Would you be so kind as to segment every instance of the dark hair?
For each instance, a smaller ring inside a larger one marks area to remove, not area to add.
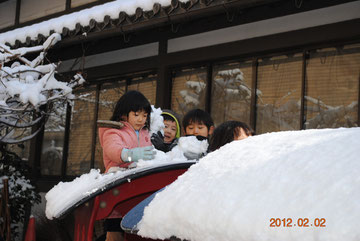
[[[162,114],[162,116],[165,122],[165,120],[167,120],[175,122],[175,120],[172,116],[164,114]]]
[[[233,141],[235,137],[239,135],[241,130],[240,129],[240,128],[244,130],[245,133],[249,136],[250,136],[254,135],[254,131],[246,124],[242,122],[238,121],[227,121],[216,127],[211,138],[209,146],[209,152],[214,151],[218,149],[222,146]]]
[[[128,116],[131,111],[135,112],[143,110],[148,114],[148,117],[145,125],[149,128],[150,128],[150,120],[151,106],[149,102],[146,98],[142,93],[138,91],[133,90],[128,92],[127,92],[123,95],[120,98],[116,104],[113,114],[110,120],[113,121],[125,121],[125,120],[121,118],[124,116]]]
[[[182,125],[183,123],[183,127],[186,131],[186,127],[192,123],[194,123],[203,124],[207,126],[208,130],[210,130],[210,127],[215,125],[209,113],[206,112],[200,109],[194,109],[187,112],[183,118]]]

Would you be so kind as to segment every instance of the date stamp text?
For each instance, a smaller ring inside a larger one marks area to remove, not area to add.
[[[317,218],[313,219],[305,218],[298,218],[293,220],[292,218],[270,218],[270,227],[317,227],[326,227],[326,219],[324,218]]]

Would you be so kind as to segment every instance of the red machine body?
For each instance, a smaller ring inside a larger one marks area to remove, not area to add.
[[[101,189],[93,194],[89,197],[81,201],[69,209],[61,216],[63,217],[71,212],[74,212],[75,220],[74,241],[93,241],[94,224],[96,220],[106,219],[114,213],[124,216],[131,209],[147,197],[176,180],[178,176],[184,173],[195,162],[187,162],[185,163],[181,163],[171,164],[139,171],[119,179]],[[142,240],[149,240],[133,234],[126,234],[125,240],[129,241]]]

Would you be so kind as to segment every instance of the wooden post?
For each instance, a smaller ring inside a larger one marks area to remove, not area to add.
[[[0,215],[3,219],[3,225],[1,228],[1,234],[5,239],[6,241],[10,241],[11,239],[11,225],[10,227],[11,220],[9,202],[9,198],[8,183],[8,179],[3,179],[3,185],[1,202]],[[6,238],[4,235],[6,232]]]
[[[258,70],[258,60],[256,57],[252,62],[252,82],[251,93],[250,120],[250,125],[252,129],[256,132],[256,113],[257,107],[256,109],[257,102],[256,104],[257,98],[257,88]]]

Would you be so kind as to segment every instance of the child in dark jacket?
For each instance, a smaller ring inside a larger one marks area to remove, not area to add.
[[[162,114],[161,114],[164,120],[164,123],[165,127],[163,131],[164,131],[164,135],[159,131],[158,133],[154,133],[151,138],[151,141],[155,148],[164,152],[172,151],[171,150],[172,148],[176,146],[178,142],[178,138],[180,138],[181,132],[178,115],[174,112],[170,110],[163,110]]]

